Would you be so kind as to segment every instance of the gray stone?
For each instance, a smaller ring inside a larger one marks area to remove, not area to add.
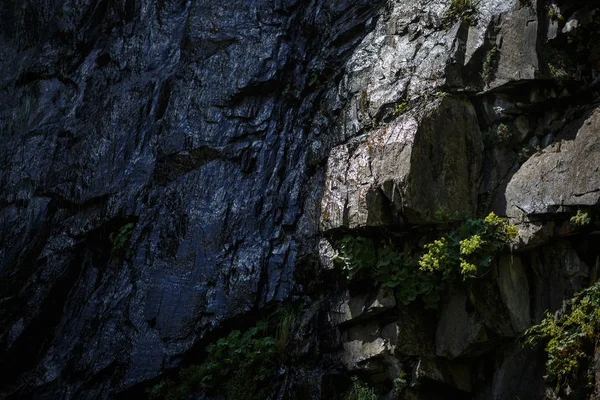
[[[381,327],[375,323],[364,324],[351,327],[343,334],[343,349],[340,356],[342,361],[346,368],[350,370],[365,369],[371,369],[375,364],[389,362],[394,363],[392,355],[394,351],[397,338],[397,334],[395,324],[391,324]]]
[[[320,264],[324,269],[331,270],[335,269],[334,261],[334,257],[336,254],[336,252],[329,241],[323,238],[319,240],[319,246]]]
[[[418,307],[401,307],[398,314],[397,331],[397,335],[399,339],[396,344],[396,354],[401,358],[407,356],[426,356],[431,357],[435,356],[436,317],[434,313],[426,313]]]
[[[553,134],[551,132],[543,137],[542,138],[540,142],[540,146],[542,149],[548,147],[554,140]]]
[[[569,242],[563,241],[538,247],[531,252],[531,267],[535,274],[535,280],[532,284],[531,309],[534,323],[539,323],[543,317],[546,311],[555,312],[561,308],[564,300],[572,297],[576,293],[585,288],[590,275],[590,267],[579,256],[577,252]]]
[[[190,349],[204,347],[206,335],[247,313],[290,299],[296,287],[295,267],[300,256],[316,257],[318,217],[298,225],[307,202],[306,191],[313,191],[322,175],[321,166],[337,135],[321,135],[335,123],[357,125],[357,119],[332,117],[342,108],[352,108],[349,92],[337,92],[339,81],[361,88],[357,69],[344,67],[364,38],[382,21],[383,1],[301,2],[293,0],[247,2],[118,0],[105,2],[48,0],[41,4],[10,2],[3,5],[0,21],[3,28],[0,43],[0,279],[0,368],[4,384],[0,396],[75,399],[109,399],[126,389],[139,387],[179,364]],[[130,237],[117,252],[111,239],[128,223],[136,224]],[[368,38],[361,48],[384,42],[384,35]]]
[[[600,110],[598,109],[579,122],[580,127],[575,138],[570,140],[562,140],[548,147],[541,153],[530,157],[512,178],[506,189],[506,215],[519,221],[522,215],[553,213],[560,206],[596,205],[600,197],[600,176],[598,172],[600,163],[600,137],[597,133],[600,128]]]
[[[491,387],[491,392],[486,399],[502,400],[507,399],[538,399],[545,398],[545,387],[543,377],[545,373],[545,368],[543,357],[540,357],[540,352],[522,348],[521,344],[516,344],[505,352],[501,365],[496,369]]]
[[[467,354],[472,351],[480,344],[487,342],[489,338],[486,332],[484,323],[478,315],[474,312],[467,312],[467,296],[461,289],[453,288],[448,294],[447,300],[443,304],[439,321],[438,322],[436,334],[436,355],[442,357],[453,359]]]
[[[359,295],[351,296],[349,291],[345,291],[334,303],[330,312],[333,324],[338,325],[350,321],[355,322],[359,322],[383,312],[393,309],[396,305],[396,301],[392,290],[381,286],[378,290],[373,293],[368,293]]]
[[[438,359],[430,358],[420,358],[415,369],[414,375],[417,382],[427,384],[427,380],[430,380],[452,386],[465,392],[471,392],[472,389],[471,376],[468,363],[450,362]]]
[[[500,291],[502,299],[508,310],[512,324],[513,329],[516,333],[520,333],[531,326],[530,301],[529,285],[526,273],[524,269],[519,256],[515,255],[503,255],[498,262],[498,277],[496,281]]]
[[[533,136],[530,140],[528,144],[530,148],[535,149],[540,146],[540,138],[537,136]]]
[[[538,22],[534,11],[526,6],[501,15],[500,31],[498,34],[496,44],[499,51],[499,58],[497,68],[494,75],[494,80],[490,83],[490,87],[497,87],[510,82],[534,79],[539,70],[537,49],[538,29]]]
[[[561,128],[595,99],[596,45],[577,46],[577,75],[558,85],[550,75],[540,80],[538,60],[549,61],[546,51],[567,42],[553,21],[545,33],[546,13],[542,1],[494,0],[476,2],[475,25],[446,19],[450,0],[229,1],[200,0],[8,1],[0,13],[0,373],[3,381],[0,398],[106,400],[139,394],[167,370],[179,368],[183,359],[192,363],[211,338],[233,326],[245,327],[283,302],[294,300],[304,305],[290,364],[283,367],[276,399],[325,398],[332,379],[325,374],[347,368],[380,380],[391,380],[421,357],[420,377],[436,384],[405,389],[405,398],[452,398],[467,382],[446,373],[447,358],[465,358],[472,364],[497,362],[494,368],[476,370],[473,398],[540,398],[531,366],[544,364],[542,354],[507,354],[498,348],[526,325],[523,269],[528,267],[532,315],[538,322],[544,309],[557,310],[564,300],[596,278],[586,263],[594,259],[592,238],[578,230],[582,244],[570,246],[563,237],[572,233],[560,219],[580,206],[598,206],[597,116]],[[473,215],[489,208],[507,212],[520,227],[523,268],[513,266],[443,300],[438,327],[435,313],[418,302],[399,311],[392,294],[373,293],[331,300],[339,292],[330,247],[320,236],[340,229],[392,227],[392,240],[422,244],[430,233],[433,215],[438,208]],[[503,122],[520,132],[512,143],[487,150],[484,170],[479,127]],[[565,32],[585,38],[598,8],[571,3]],[[552,132],[554,142],[516,169],[517,142]],[[495,45],[499,51],[490,90],[479,94],[486,51]],[[114,240],[129,223],[136,225],[121,246]],[[496,195],[490,207],[475,196],[494,191]],[[450,393],[434,393],[441,385]]]
[[[360,143],[343,145],[333,150],[329,159],[322,205],[321,229],[325,231],[341,227],[354,228],[391,222],[399,220],[411,223],[432,222],[436,211],[440,209],[462,213],[472,213],[475,207],[476,185],[475,178],[479,172],[482,154],[481,138],[473,107],[462,99],[450,97],[445,97],[409,112],[370,135],[368,139]],[[386,208],[391,209],[386,218],[382,218]]]
[[[479,279],[470,283],[467,293],[470,304],[466,306],[468,314],[474,314],[484,325],[487,333],[490,338],[489,342],[484,341],[473,346],[475,351],[481,353],[489,350],[494,346],[493,338],[499,338],[514,337],[515,333],[512,327],[511,318],[508,310],[503,301],[502,296],[498,287],[492,279]],[[496,272],[496,265],[492,265],[490,273],[493,279]]]

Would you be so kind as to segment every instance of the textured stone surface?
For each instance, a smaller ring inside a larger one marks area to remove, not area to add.
[[[503,14],[499,26],[499,31],[495,45],[498,51],[497,69],[495,70],[494,78],[490,84],[491,87],[496,87],[510,82],[534,79],[539,71],[537,48],[538,32],[538,22],[534,10],[528,7],[524,7]]]
[[[441,209],[449,212],[472,213],[475,208],[476,185],[480,167],[482,146],[476,117],[472,105],[460,98],[444,97],[422,107],[418,106],[373,133],[361,143],[352,142],[333,149],[329,159],[323,199],[321,227],[325,231],[335,228],[344,227],[354,228],[373,225],[382,225],[401,222],[414,223],[433,221],[435,212]]]
[[[158,376],[165,368],[174,367],[209,332],[231,318],[289,297],[295,285],[293,272],[300,249],[296,233],[300,215],[305,214],[298,236],[315,235],[317,218],[308,219],[314,205],[302,194],[317,181],[310,179],[326,149],[317,150],[322,127],[347,100],[340,98],[325,120],[318,118],[315,105],[341,78],[340,70],[354,49],[374,27],[383,2],[361,1],[324,2],[270,1],[221,3],[207,0],[192,2],[168,1],[44,2],[40,5],[12,1],[2,7],[0,126],[1,137],[0,250],[1,303],[0,362],[6,393],[43,391],[51,398],[107,398],[117,391]],[[127,222],[136,224],[130,239],[119,252],[113,251],[111,240]]]
[[[548,310],[560,309],[562,301],[598,278],[598,243],[595,224],[576,230],[567,219],[583,206],[595,216],[599,204],[597,78],[600,72],[598,7],[588,2],[504,0],[477,1],[472,20],[448,17],[449,0],[383,1],[268,0],[219,2],[211,0],[7,1],[0,8],[0,349],[1,398],[69,399],[137,398],[162,373],[199,360],[205,345],[235,327],[245,328],[291,299],[302,308],[274,399],[341,398],[349,385],[348,370],[384,387],[396,388],[400,371],[416,371],[419,359],[422,382],[402,392],[404,399],[466,398],[493,399],[539,398],[543,387],[543,355],[512,348],[515,335]],[[405,308],[367,280],[347,285],[331,261],[334,251],[323,236],[358,232],[399,244],[416,257],[427,240],[454,226],[436,224],[435,211],[459,212],[459,218],[496,212],[519,224],[518,264],[495,260],[506,267],[448,293],[437,312],[418,301]],[[449,365],[461,364],[459,377],[447,373]]]
[[[415,379],[418,381],[425,381],[421,384],[427,384],[426,381],[430,380],[436,381],[456,388],[466,392],[471,392],[472,387],[471,382],[471,377],[468,365],[466,364],[444,362],[436,359],[428,358],[421,358],[418,363],[415,370]]]
[[[600,129],[600,110],[597,109],[575,123],[581,126],[577,132],[575,137],[566,139],[556,143],[530,158],[511,179],[506,189],[507,215],[518,220],[524,215],[535,214],[543,214],[556,212],[559,206],[590,206],[598,204],[600,196],[600,137],[598,133]]]
[[[499,262],[497,283],[504,303],[508,310],[512,324],[513,329],[516,333],[520,333],[531,326],[530,302],[529,285],[527,275],[519,256],[505,255],[500,258]]]
[[[363,369],[369,370],[374,362],[385,362],[394,351],[395,346],[397,339],[397,332],[395,324],[390,324],[382,326],[376,323],[369,323],[367,324],[354,326],[350,328],[345,332],[344,337],[343,349],[340,357],[345,366],[350,370]]]
[[[377,314],[394,309],[396,305],[396,301],[394,297],[393,291],[388,288],[381,287],[376,292],[353,296],[347,291],[339,298],[336,304],[332,306],[331,315],[331,319],[335,325],[350,321],[356,322],[366,318],[370,318]]]
[[[487,342],[489,338],[486,332],[484,323],[479,315],[472,311],[468,313],[467,306],[467,296],[461,290],[453,288],[448,294],[448,298],[441,310],[441,315],[437,326],[436,337],[436,355],[452,359],[464,355],[473,350],[480,344]]]

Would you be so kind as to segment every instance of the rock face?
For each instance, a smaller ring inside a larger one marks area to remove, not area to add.
[[[383,5],[370,1],[323,2],[272,1],[124,1],[43,2],[43,6],[15,1],[3,5],[0,73],[2,77],[1,118],[0,270],[1,300],[0,364],[4,383],[3,396],[29,395],[47,398],[110,398],[116,392],[158,376],[164,369],[179,365],[186,351],[199,344],[204,335],[237,315],[260,310],[267,304],[287,299],[295,286],[294,269],[299,255],[313,250],[309,241],[299,242],[296,237],[316,235],[316,218],[306,220],[313,206],[303,193],[316,190],[319,179],[315,170],[327,149],[319,149],[322,127],[332,116],[318,117],[316,104],[326,99],[324,93],[341,79],[340,69],[358,43],[372,30]],[[114,240],[120,233],[126,239],[119,247]]]
[[[600,198],[600,139],[598,135],[598,131],[600,124],[600,109],[594,109],[566,128],[576,132],[575,137],[568,137],[557,141],[529,159],[524,164],[511,179],[506,189],[507,215],[513,218],[518,218],[524,215],[546,214],[556,212],[562,207],[595,206]]]
[[[386,388],[388,398],[463,398],[488,399],[541,398],[544,390],[544,354],[521,350],[514,338],[598,277],[597,213],[600,192],[599,7],[580,1],[490,0],[453,14],[450,1],[282,0],[229,1],[198,0],[10,1],[0,10],[0,330],[0,399],[106,399],[138,396],[162,374],[197,360],[207,344],[235,327],[245,327],[286,301],[304,304],[290,366],[283,367],[278,398],[335,398],[347,389],[349,372]],[[365,281],[347,284],[335,266],[336,252],[328,240],[342,234],[359,232],[402,242],[411,255],[438,233],[439,211],[449,214],[451,221],[492,211],[518,225],[521,240],[494,261],[490,274],[470,286],[446,286],[439,310],[425,309],[421,302],[405,306],[389,290]],[[568,221],[578,211],[586,212],[591,222],[581,227]]]
[[[462,99],[445,97],[422,107],[418,106],[371,134],[360,143],[353,142],[334,148],[329,158],[322,207],[322,231],[341,227],[354,228],[402,223],[415,223],[433,221],[436,210],[441,209],[473,214],[476,208],[477,187],[482,154],[481,138],[473,106]]]

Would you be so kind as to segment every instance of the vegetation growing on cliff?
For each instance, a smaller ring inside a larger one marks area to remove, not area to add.
[[[588,225],[591,223],[591,218],[588,212],[582,210],[578,210],[575,216],[574,216],[570,218],[570,222],[574,225],[580,227]]]
[[[485,84],[488,85],[490,84],[494,77],[498,62],[499,51],[495,44],[486,54],[484,60],[482,69],[481,76]]]
[[[281,308],[268,319],[259,322],[253,327],[243,332],[236,330],[231,331],[228,336],[219,339],[214,343],[208,346],[206,358],[201,364],[189,366],[181,369],[176,380],[165,379],[148,390],[149,398],[153,400],[163,399],[168,400],[187,400],[192,394],[203,392],[221,395],[226,399],[245,400],[267,398],[277,375],[277,370],[282,361],[296,317],[297,311],[292,305]]]
[[[129,243],[130,239],[135,227],[135,223],[127,223],[119,228],[119,230],[110,234],[109,237],[112,247],[112,254],[117,254],[123,251]]]
[[[344,400],[375,400],[377,397],[374,389],[370,387],[356,377],[352,377],[352,386],[350,390]]]
[[[478,277],[488,272],[492,257],[502,248],[518,236],[517,228],[509,224],[506,219],[498,217],[492,212],[484,219],[470,219],[466,221],[456,230],[450,232],[440,239],[425,245],[427,252],[419,260],[420,270],[441,274],[444,280],[459,276],[464,280]]]
[[[334,260],[338,263],[349,280],[368,276],[379,284],[395,289],[397,299],[405,304],[412,303],[420,295],[429,307],[436,307],[439,300],[438,280],[436,276],[420,271],[416,268],[412,258],[406,254],[396,249],[388,243],[376,245],[370,238],[362,237],[356,237],[348,235],[341,239],[337,244],[338,250]]]
[[[487,131],[483,132],[483,140],[486,145],[490,146],[509,143],[513,137],[513,133],[507,125],[503,123],[500,123],[489,128]]]
[[[446,24],[449,25],[457,21],[461,20],[470,24],[471,25],[475,25],[476,21],[477,6],[479,2],[475,2],[474,0],[451,0],[450,6],[446,12],[445,16],[446,18]]]
[[[548,312],[541,323],[528,329],[524,334],[526,346],[534,347],[544,344],[548,357],[546,364],[546,379],[554,391],[558,394],[568,386],[573,386],[581,372],[581,367],[586,368],[590,363],[595,343],[600,337],[600,282],[575,295],[572,299],[565,303],[564,309],[554,315]]]
[[[455,230],[424,246],[426,252],[418,257],[418,264],[415,257],[399,250],[390,243],[375,243],[372,239],[360,236],[356,237],[348,235],[336,242],[337,251],[333,260],[338,263],[349,280],[369,277],[377,283],[394,289],[398,300],[408,305],[420,297],[428,307],[436,308],[439,301],[439,293],[444,281],[460,279],[465,280],[480,277],[488,271],[494,255],[518,235],[516,228],[508,224],[507,220],[491,213],[484,219],[468,219]]]

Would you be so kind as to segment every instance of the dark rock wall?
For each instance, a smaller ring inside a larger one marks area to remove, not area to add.
[[[157,376],[165,368],[177,366],[184,354],[212,330],[231,318],[288,298],[295,286],[294,265],[310,243],[298,243],[298,223],[312,179],[326,150],[311,151],[321,133],[311,125],[324,88],[342,78],[340,66],[378,18],[381,6],[372,1],[310,2],[286,1],[99,1],[14,1],[2,5],[1,70],[1,242],[0,259],[1,311],[0,361],[4,395],[33,393],[46,398],[106,398],[124,388]],[[117,252],[111,241],[129,222],[134,224],[130,242]],[[304,223],[304,237],[316,234],[315,218]]]
[[[577,231],[567,221],[582,206],[596,216],[600,187],[598,135],[599,9],[588,2],[480,1],[471,22],[447,20],[449,1],[287,0],[257,1],[104,0],[98,1],[6,0],[0,12],[0,398],[103,399],[138,394],[158,376],[200,353],[206,344],[234,326],[247,326],[272,305],[295,298],[306,307],[294,337],[305,347],[291,358],[304,360],[287,367],[279,398],[326,398],[337,391],[326,388],[344,384],[348,370],[376,382],[391,382],[401,369],[411,373],[411,387],[401,393],[404,398],[465,398],[490,399],[539,398],[543,392],[543,354],[523,351],[514,337],[577,291],[596,280],[598,252],[595,225]],[[348,289],[336,270],[331,270],[326,238],[343,231],[382,228],[412,233],[414,242],[435,229],[433,216],[439,208],[473,214],[492,210],[518,224],[521,236],[513,255],[498,258],[493,274],[470,289],[447,287],[440,312],[399,305],[391,294],[367,287]]]

